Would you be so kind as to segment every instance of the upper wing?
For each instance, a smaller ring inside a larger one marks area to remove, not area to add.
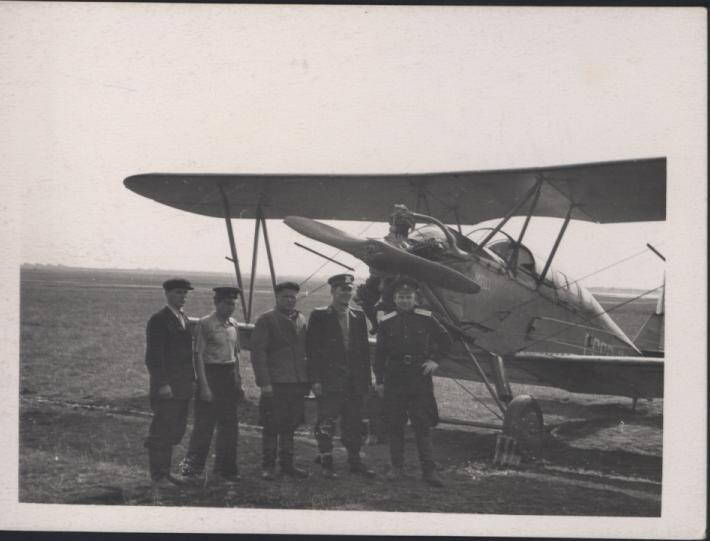
[[[514,205],[525,197],[540,175],[546,179],[534,215],[565,218],[570,202],[577,204],[571,218],[606,223],[664,220],[666,195],[666,158],[646,159],[509,170],[387,175],[335,175],[209,174],[142,174],[125,178],[124,185],[132,191],[178,209],[213,217],[225,217],[223,192],[229,201],[230,215],[235,218],[255,217],[256,206],[261,205],[267,218],[282,218],[288,215],[306,216],[315,219],[386,221],[393,204],[400,203],[438,217],[450,223],[474,224],[506,215]],[[529,211],[524,204],[517,214],[524,215]]]

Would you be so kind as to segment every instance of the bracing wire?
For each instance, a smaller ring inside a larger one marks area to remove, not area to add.
[[[503,417],[497,412],[491,408],[486,404],[465,386],[456,378],[449,378],[453,381],[475,400],[481,404],[487,410],[500,420],[503,420]]]

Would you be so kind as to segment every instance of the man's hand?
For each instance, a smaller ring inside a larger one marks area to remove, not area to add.
[[[273,389],[271,385],[266,385],[262,387],[261,388],[261,394],[264,396],[269,397],[273,396]]]
[[[382,384],[376,384],[375,386],[375,390],[380,398],[383,398],[384,396],[384,385]]]
[[[313,392],[317,397],[321,396],[322,392],[322,384],[320,383],[314,383],[312,387]]]
[[[158,393],[159,397],[163,399],[169,399],[173,397],[171,386],[167,384],[160,387],[159,386]]]
[[[213,398],[213,396],[210,389],[208,384],[204,384],[200,386],[199,399],[206,402],[212,402]]]
[[[423,374],[426,375],[431,374],[437,370],[439,366],[435,361],[431,360],[428,360],[423,363],[422,368],[423,366]]]

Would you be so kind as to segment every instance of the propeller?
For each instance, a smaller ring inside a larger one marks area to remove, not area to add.
[[[480,285],[460,272],[439,263],[420,257],[397,248],[383,241],[372,239],[360,239],[338,229],[308,218],[293,216],[288,216],[283,220],[288,226],[305,236],[328,245],[332,246],[350,254],[382,272],[390,274],[404,274],[433,286],[444,288],[464,293],[476,293],[480,291]]]

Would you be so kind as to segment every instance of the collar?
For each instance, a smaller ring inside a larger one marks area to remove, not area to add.
[[[296,321],[297,320],[300,313],[298,310],[294,309],[292,312],[288,313],[276,308],[275,311],[278,314],[292,321]]]
[[[182,309],[178,310],[168,304],[166,304],[166,306],[175,316],[178,320],[182,320],[182,318],[186,318],[186,317]]]
[[[234,319],[230,316],[224,321],[220,320],[220,319],[217,315],[216,311],[213,311],[208,317],[212,319],[219,324],[225,326],[235,326],[236,328],[236,323]]]

